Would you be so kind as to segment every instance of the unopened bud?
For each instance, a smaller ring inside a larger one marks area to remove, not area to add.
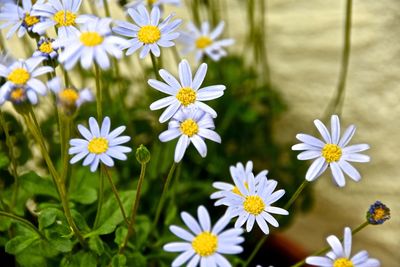
[[[141,164],[145,164],[149,162],[151,157],[150,154],[149,150],[142,144],[138,147],[136,151],[136,157],[137,161]]]

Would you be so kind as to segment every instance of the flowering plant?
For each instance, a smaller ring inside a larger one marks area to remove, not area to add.
[[[248,8],[249,34],[246,38],[250,58],[242,57],[233,47],[237,42],[223,31],[229,23],[224,23],[220,5],[223,1],[189,1],[185,5],[178,0],[101,2],[98,9],[80,0],[3,1],[0,5],[0,29],[7,28],[6,39],[1,38],[0,95],[1,150],[0,155],[1,184],[0,193],[0,245],[21,266],[252,266],[272,263],[267,259],[260,259],[263,244],[272,233],[290,225],[296,210],[310,206],[310,184],[330,170],[334,186],[341,188],[346,185],[345,176],[358,183],[362,176],[356,164],[369,162],[368,144],[352,144],[356,126],[350,125],[342,132],[340,103],[343,99],[344,85],[338,88],[338,96],[329,110],[330,128],[318,119],[314,123],[322,139],[303,133],[297,135],[298,144],[283,144],[275,141],[272,127],[287,106],[270,80],[266,49],[264,1],[240,3]],[[332,235],[327,238],[329,247],[290,264],[324,266],[380,266],[380,262],[365,251],[351,253],[353,236],[367,225],[381,224],[390,218],[390,209],[378,201],[371,205],[363,222],[356,228],[345,227],[343,239]],[[163,7],[169,3],[177,9],[190,10],[191,21],[182,19]],[[24,56],[13,52],[10,39],[15,33],[26,49]],[[314,160],[308,168],[302,160]],[[343,54],[348,58],[347,43]],[[126,18],[114,14],[125,12]],[[8,51],[19,60],[9,58]],[[302,151],[296,157],[293,151]]]

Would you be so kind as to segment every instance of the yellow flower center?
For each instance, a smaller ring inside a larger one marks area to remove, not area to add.
[[[148,5],[152,5],[158,0],[147,0]]]
[[[333,264],[333,267],[354,267],[354,265],[351,260],[350,260],[346,258],[338,258],[340,259],[336,259]]]
[[[195,43],[197,48],[199,49],[203,49],[210,45],[212,42],[212,41],[209,37],[205,36],[202,36],[198,38]]]
[[[341,158],[342,154],[342,150],[338,145],[334,144],[327,144],[323,147],[322,151],[322,155],[328,163],[335,162],[336,162]]]
[[[387,212],[382,208],[378,208],[374,210],[374,214],[372,216],[375,221],[377,221],[382,220],[385,216],[386,218]]]
[[[22,68],[16,68],[8,75],[7,79],[11,82],[15,84],[17,84],[24,85],[30,78],[30,74],[26,69]]]
[[[79,97],[78,93],[75,89],[71,88],[67,88],[59,92],[59,100],[67,105],[71,106],[75,105],[75,104]]]
[[[88,147],[87,146],[89,152],[95,154],[101,154],[107,151],[109,146],[108,145],[108,141],[106,138],[102,137],[95,137],[89,142]]]
[[[194,103],[196,100],[196,93],[193,89],[188,87],[184,87],[179,90],[176,96],[176,98],[180,101],[182,105],[187,106]]]
[[[26,13],[24,19],[24,23],[28,26],[32,26],[39,22],[39,21],[38,17],[34,16],[30,16],[30,13]]]
[[[257,196],[258,195],[255,195],[251,196],[247,196],[243,204],[244,208],[244,210],[251,214],[255,215],[259,215],[264,209],[265,208],[265,204],[261,197]]]
[[[75,14],[70,11],[68,11],[60,10],[55,14],[53,18],[56,23],[57,28],[58,27],[69,26],[74,26],[75,24],[76,16],[77,18],[76,14]]]
[[[161,35],[161,32],[158,27],[151,25],[142,26],[138,33],[138,37],[139,41],[145,44],[151,44],[156,42],[160,39]]]
[[[39,47],[39,51],[43,53],[50,54],[52,52],[53,52],[52,44],[49,42],[43,42]]]
[[[21,88],[17,88],[13,90],[10,95],[10,99],[17,102],[21,100],[25,95],[25,90]]]
[[[180,124],[180,129],[182,133],[190,137],[198,133],[199,128],[197,123],[192,119],[187,119]]]
[[[231,193],[234,193],[240,196],[244,196],[243,195],[238,188],[238,187],[235,186],[231,191],[233,192]],[[244,184],[246,188],[247,190],[248,188],[248,184],[246,181]]]
[[[80,41],[86,46],[92,47],[95,46],[99,45],[102,43],[104,38],[98,33],[96,32],[83,32],[80,36]]]
[[[195,237],[192,242],[192,247],[195,252],[202,257],[206,257],[212,255],[216,252],[218,243],[218,237],[209,232],[202,232]]]

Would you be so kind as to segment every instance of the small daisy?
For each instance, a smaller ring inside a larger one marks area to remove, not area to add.
[[[386,205],[379,201],[376,201],[375,203],[371,205],[368,211],[366,216],[369,223],[370,224],[375,225],[379,225],[390,219],[390,210]]]
[[[180,5],[180,0],[134,0],[134,1],[125,5],[125,8],[137,8],[138,6],[147,4],[149,6],[157,6],[159,7],[164,4],[168,4],[178,6]]]
[[[87,88],[83,89],[79,91],[75,88],[71,87],[66,88],[62,86],[60,78],[57,77],[48,82],[48,86],[50,90],[54,92],[57,98],[58,103],[63,109],[65,113],[70,115],[74,113],[76,109],[80,107],[83,103],[88,102],[94,101],[94,97],[91,91]]]
[[[140,5],[135,9],[131,8],[127,10],[129,15],[137,25],[123,21],[116,21],[116,27],[113,27],[113,31],[118,34],[131,38],[127,44],[122,46],[122,49],[128,49],[125,55],[130,55],[140,48],[143,47],[140,53],[140,58],[143,58],[148,55],[150,51],[154,56],[159,57],[160,55],[160,50],[159,46],[164,47],[170,47],[176,44],[171,41],[179,37],[179,32],[172,32],[181,24],[182,20],[178,19],[170,23],[169,23],[173,16],[172,14],[160,23],[160,11],[158,7],[153,7],[150,15],[144,6]]]
[[[203,158],[207,155],[207,147],[204,141],[205,138],[213,141],[219,143],[221,142],[221,138],[213,129],[215,128],[213,120],[210,115],[199,109],[190,109],[188,108],[179,110],[171,120],[168,125],[168,129],[160,134],[159,139],[163,142],[167,142],[178,137],[179,139],[176,146],[174,158],[175,162],[180,162],[182,159],[186,150],[190,143],[192,143]]]
[[[34,89],[28,86],[18,86],[12,85],[14,86],[11,86],[10,90],[6,91],[4,95],[2,94],[0,97],[0,105],[2,105],[5,101],[9,101],[16,105],[19,105],[24,104],[28,102],[34,105],[38,104],[38,99],[37,94],[45,95],[46,91],[42,92],[38,92]]]
[[[131,138],[128,136],[118,136],[125,130],[126,126],[121,126],[110,132],[110,121],[109,117],[105,117],[100,128],[96,120],[92,116],[89,121],[90,130],[82,125],[78,125],[78,130],[85,139],[71,139],[70,142],[71,148],[68,150],[70,155],[76,154],[70,161],[71,165],[84,158],[83,166],[87,166],[90,165],[90,171],[95,172],[101,160],[101,162],[110,167],[114,166],[114,162],[112,158],[115,158],[121,160],[126,160],[127,156],[123,153],[127,153],[131,152],[131,148],[119,145],[128,142]]]
[[[110,27],[111,19],[106,18],[104,19],[92,19],[91,22],[82,26],[82,30],[77,32],[74,36],[67,38],[58,38],[53,44],[54,48],[63,47],[64,49],[60,54],[58,59],[64,66],[68,70],[72,69],[79,59],[83,68],[88,69],[93,65],[94,61],[103,69],[108,69],[110,66],[110,60],[107,54],[109,54],[119,59],[122,57],[122,52],[120,46],[125,44],[127,41],[122,38],[111,35],[111,31]]]
[[[182,107],[194,106],[199,108],[208,113],[215,118],[217,115],[216,111],[209,106],[201,102],[211,100],[221,97],[223,95],[226,88],[224,85],[214,85],[200,88],[207,72],[207,64],[205,63],[201,64],[193,78],[189,63],[185,60],[182,60],[179,65],[179,74],[180,82],[177,81],[170,73],[163,69],[159,71],[160,76],[166,82],[161,82],[157,80],[151,79],[147,82],[150,86],[157,90],[170,95],[154,102],[150,106],[150,110],[156,110],[167,107],[158,120],[162,123],[169,119]]]
[[[210,27],[209,22],[203,22],[200,30],[192,23],[188,23],[188,28],[189,32],[181,32],[180,40],[187,46],[182,52],[185,54],[195,50],[196,54],[195,56],[197,61],[200,61],[205,55],[209,57],[214,61],[219,61],[221,57],[227,56],[227,52],[223,48],[234,44],[234,39],[228,39],[216,40],[222,34],[224,27],[224,23],[223,21],[218,24],[216,28],[210,32]]]
[[[42,95],[46,95],[46,87],[44,83],[35,77],[54,71],[52,67],[46,66],[37,66],[46,58],[42,57],[33,57],[26,60],[21,59],[8,66],[2,65],[0,63],[0,76],[5,78],[6,82],[1,86],[0,91],[0,99],[4,100],[6,95],[10,95],[11,91],[14,90],[19,89],[23,91],[32,95],[30,99],[34,99],[34,92]]]
[[[42,17],[42,20],[34,25],[33,32],[39,33],[45,31],[49,28],[56,27],[58,36],[62,38],[72,36],[78,32],[76,26],[79,22],[79,24],[86,23],[91,16],[89,15],[79,15],[77,14],[81,5],[82,0],[53,0],[46,3],[36,3],[33,9],[32,15]]]
[[[379,267],[380,263],[377,259],[369,258],[368,252],[364,250],[359,252],[350,258],[352,243],[352,233],[350,228],[346,227],[344,230],[344,238],[343,245],[340,241],[336,236],[332,235],[327,238],[328,243],[332,249],[332,251],[328,252],[325,257],[321,256],[311,256],[306,258],[306,263],[311,265],[325,267]]]
[[[236,186],[229,183],[223,182],[214,182],[213,187],[221,191],[214,192],[210,197],[212,199],[218,199],[214,205],[216,206],[223,205],[227,200],[229,204],[229,196],[233,193],[240,195],[240,191]],[[248,189],[248,177],[253,175],[252,171],[253,167],[253,161],[248,161],[245,167],[241,162],[237,163],[236,167],[231,165],[230,169],[231,177],[237,177],[238,181],[242,182]],[[267,179],[268,170],[263,170],[255,178],[255,182],[257,185],[261,178],[262,177]],[[273,181],[272,179],[267,181]]]
[[[11,26],[11,27],[6,36],[7,40],[9,38],[17,32],[17,35],[19,38],[23,36],[28,32],[31,32],[33,27],[40,22],[40,18],[31,14],[33,7],[31,0],[22,0],[22,7],[14,3],[10,2],[3,5],[0,10],[0,21],[6,21],[0,26],[0,30],[1,29]],[[44,2],[44,0],[38,0],[35,5],[40,4]],[[39,32],[37,33],[41,34],[44,32]]]
[[[288,215],[288,211],[278,207],[270,206],[275,202],[281,198],[285,193],[283,189],[273,192],[277,186],[277,182],[273,180],[269,180],[265,177],[260,177],[257,184],[253,174],[247,176],[248,187],[243,182],[245,177],[232,176],[236,187],[238,188],[239,193],[232,192],[228,195],[224,204],[228,206],[228,211],[231,217],[239,216],[235,223],[235,227],[241,227],[245,222],[247,232],[251,231],[256,220],[261,229],[265,234],[269,234],[269,228],[267,222],[276,227],[280,226],[278,222],[271,214]]]
[[[57,50],[54,49],[52,44],[54,41],[55,40],[50,38],[44,37],[40,37],[40,38],[37,44],[38,48],[33,54],[34,57],[38,56],[42,56],[44,57],[48,60],[55,59],[58,55],[58,54]]]
[[[198,266],[217,267],[229,267],[232,265],[220,254],[239,254],[244,250],[239,244],[243,242],[245,238],[241,237],[242,229],[228,229],[223,231],[228,224],[230,220],[229,216],[224,216],[218,220],[216,224],[212,228],[210,217],[208,212],[202,205],[198,209],[198,221],[189,214],[185,212],[181,212],[181,218],[188,228],[190,232],[183,228],[174,225],[170,226],[170,231],[177,236],[185,241],[183,242],[172,242],[164,245],[163,250],[170,252],[182,252],[172,263],[171,267],[185,265],[194,267]]]
[[[300,134],[296,135],[296,138],[304,143],[297,144],[292,147],[292,150],[306,150],[296,157],[300,160],[316,159],[311,165],[308,170],[305,177],[307,181],[313,181],[317,178],[329,167],[331,168],[332,175],[337,185],[341,187],[345,186],[345,178],[343,172],[347,174],[352,179],[357,182],[361,179],[361,174],[348,162],[369,162],[371,157],[358,153],[369,149],[369,144],[359,144],[347,146],[355,132],[355,126],[351,125],[347,128],[341,139],[340,136],[340,122],[337,115],[333,115],[331,118],[331,134],[320,120],[315,120],[314,123],[323,138],[324,142],[308,134]]]

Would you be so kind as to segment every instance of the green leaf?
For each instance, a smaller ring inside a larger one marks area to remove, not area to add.
[[[126,226],[127,225],[120,225],[115,232],[115,236],[114,241],[119,247],[122,244],[127,234],[128,230]]]
[[[1,152],[0,153],[0,169],[2,169],[8,166],[9,164],[9,159],[7,155],[5,153]]]
[[[50,196],[55,198],[58,199],[58,194],[53,183],[50,179],[46,179],[41,177],[37,174],[34,172],[28,172],[20,177],[21,185],[22,188],[33,195],[41,195]]]
[[[40,211],[38,220],[39,222],[39,229],[41,229],[41,230],[51,225],[56,221],[57,215],[59,215],[61,211],[55,208],[47,208]]]
[[[83,187],[71,192],[70,199],[80,203],[83,204],[90,204],[96,201],[97,199],[97,191],[93,188],[85,187]]]
[[[71,184],[69,188],[70,199],[79,203],[84,204],[90,204],[94,203],[97,199],[97,194],[98,182],[99,178],[98,173],[93,173],[88,170],[88,168],[79,168],[73,175],[73,179],[71,180]]]
[[[89,248],[100,256],[100,255],[104,253],[104,247],[103,242],[99,236],[93,236],[89,238]]]
[[[119,254],[115,255],[112,259],[112,263],[111,261],[112,267],[125,267],[126,265],[126,257],[124,255]]]
[[[136,245],[139,249],[140,248],[148,242],[148,237],[152,228],[152,223],[150,219],[146,216],[142,215],[137,217],[135,228],[137,234],[135,235],[134,240],[136,241]]]
[[[127,265],[130,266],[141,267],[145,267],[147,266],[147,262],[146,257],[144,257],[141,253],[137,252],[136,252],[129,256],[127,260]]]
[[[5,249],[7,253],[16,255],[17,254],[21,252],[27,248],[35,241],[39,238],[36,234],[35,236],[18,236],[8,241],[5,246]]]
[[[68,238],[60,236],[59,235],[58,233],[52,233],[48,236],[49,242],[56,250],[57,250],[61,252],[69,252],[72,250],[73,246],[73,242]]]
[[[79,252],[71,256],[67,256],[62,259],[60,266],[63,267],[96,267],[97,263],[96,258],[94,254],[90,252],[79,251]]]

